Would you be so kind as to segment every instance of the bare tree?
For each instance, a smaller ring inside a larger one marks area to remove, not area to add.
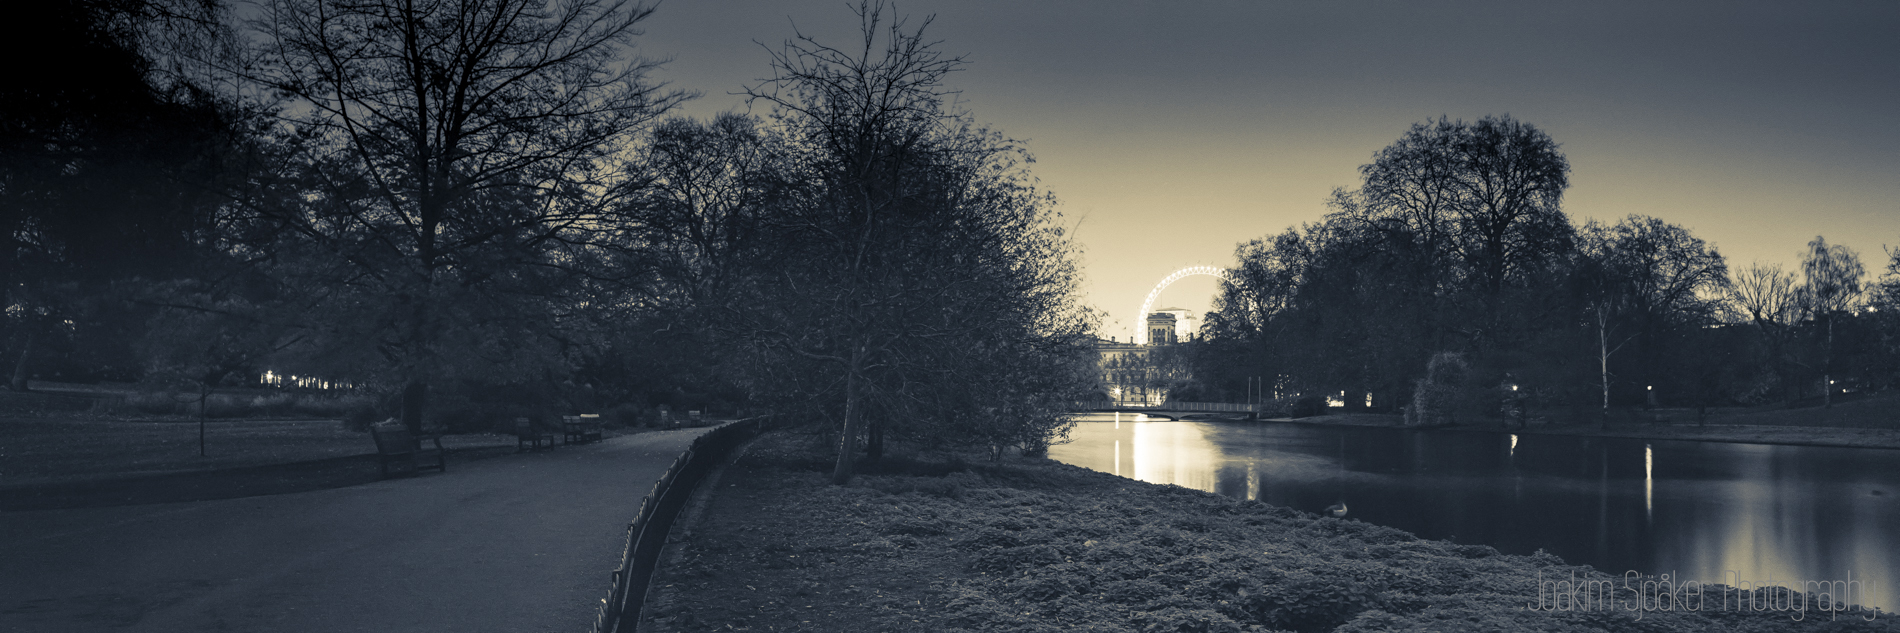
[[[1341,209],[1375,223],[1396,223],[1420,242],[1420,254],[1449,281],[1460,281],[1493,296],[1531,267],[1567,246],[1571,226],[1561,210],[1562,193],[1568,186],[1569,165],[1556,144],[1546,133],[1508,116],[1491,116],[1469,123],[1444,119],[1415,125],[1395,143],[1375,154],[1374,162],[1360,168],[1366,181],[1357,192],[1339,192],[1334,199],[1352,198]]]
[[[746,260],[758,250],[758,242],[772,237],[763,224],[774,209],[798,197],[801,175],[787,140],[755,118],[727,113],[704,123],[688,119],[671,119],[655,127],[641,149],[638,169],[644,185],[626,199],[617,229],[626,232],[624,256],[642,262],[633,268],[649,268],[668,281],[654,298],[657,305],[715,309],[736,298],[731,289],[747,271]]]
[[[601,196],[614,187],[616,153],[642,126],[684,98],[644,79],[656,63],[631,57],[632,41],[652,8],[626,0],[462,0],[273,0],[253,26],[261,57],[252,77],[289,98],[282,115],[288,146],[303,175],[289,204],[252,206],[252,220],[276,226],[275,232],[310,244],[302,250],[333,259],[334,284],[358,289],[351,297],[383,302],[382,316],[374,318],[377,351],[394,365],[403,393],[402,418],[411,428],[420,426],[432,375],[441,369],[442,332],[457,318],[442,302],[519,268],[504,261],[531,262],[572,231],[596,228]]]
[[[1842,245],[1828,245],[1823,237],[1819,236],[1810,241],[1802,259],[1803,284],[1797,290],[1803,307],[1814,319],[1824,321],[1822,382],[1824,407],[1831,407],[1833,391],[1833,351],[1834,325],[1838,316],[1855,308],[1862,295],[1862,281],[1865,271],[1856,252]]]
[[[1602,236],[1597,225],[1591,224],[1585,228],[1579,255],[1580,265],[1573,275],[1573,281],[1579,286],[1590,323],[1595,328],[1601,396],[1601,410],[1606,416],[1610,407],[1611,379],[1610,362],[1612,355],[1620,350],[1636,336],[1616,331],[1625,314],[1630,310],[1632,298],[1624,272],[1617,266],[1613,244]]]
[[[1609,357],[1617,350],[1610,346],[1612,323],[1622,312],[1635,321],[1635,331],[1614,347],[1638,338],[1645,339],[1641,350],[1650,356],[1642,365],[1645,369],[1658,365],[1653,358],[1660,332],[1673,327],[1699,327],[1713,320],[1729,280],[1727,266],[1722,254],[1683,228],[1652,217],[1633,215],[1609,227],[1591,222],[1580,231],[1581,251],[1587,263],[1582,274],[1591,289],[1587,299],[1598,330],[1598,346],[1604,408],[1608,408],[1610,384]]]
[[[1730,286],[1728,307],[1753,324],[1767,349],[1769,369],[1778,381],[1788,381],[1784,370],[1786,349],[1800,316],[1801,310],[1795,275],[1782,269],[1780,265],[1757,262],[1735,274]]]
[[[923,34],[930,20],[909,31],[902,20],[884,21],[882,4],[856,6],[861,38],[853,48],[834,48],[800,32],[771,56],[776,78],[746,90],[750,100],[765,101],[791,115],[792,130],[824,157],[817,166],[823,188],[813,213],[787,227],[809,243],[832,251],[819,255],[836,273],[784,279],[783,288],[802,287],[816,295],[808,306],[832,314],[841,336],[826,336],[802,326],[822,320],[783,313],[761,330],[789,352],[838,365],[844,372],[844,417],[833,483],[845,483],[853,476],[858,440],[865,427],[868,373],[879,366],[904,333],[885,324],[889,258],[897,206],[910,191],[904,180],[914,172],[928,138],[954,117],[945,107],[944,77],[961,67],[962,58],[942,55]]]
[[[800,155],[809,185],[766,224],[777,238],[752,260],[762,267],[745,308],[738,315],[746,336],[788,357],[814,363],[838,376],[843,421],[832,482],[843,484],[853,476],[860,436],[867,436],[870,456],[877,457],[887,430],[916,414],[991,442],[1016,443],[1032,449],[1062,427],[1056,402],[1072,402],[1087,386],[1088,371],[1071,371],[1085,355],[1090,319],[1075,301],[1071,245],[1055,222],[1051,200],[1024,171],[1030,160],[1016,144],[977,127],[950,105],[944,79],[964,62],[942,53],[924,34],[929,18],[912,30],[902,19],[886,20],[881,2],[855,6],[861,38],[842,49],[800,34],[772,53],[775,78],[746,90],[752,100],[774,105],[782,130]],[[1056,421],[1028,434],[1044,440],[1024,439],[1025,421]]]
[[[1553,140],[1544,132],[1508,116],[1486,117],[1461,129],[1452,144],[1456,152],[1456,221],[1457,249],[1480,288],[1492,294],[1500,292],[1507,282],[1555,254],[1567,251],[1572,228],[1561,210],[1562,193],[1568,186],[1569,165]]]

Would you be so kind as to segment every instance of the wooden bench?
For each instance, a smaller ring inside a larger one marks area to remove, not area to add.
[[[446,472],[445,450],[441,444],[439,435],[425,435],[419,437],[411,433],[403,426],[371,425],[371,430],[377,449],[382,477],[390,476],[392,463],[406,464],[413,473],[426,468]],[[424,447],[423,441],[426,437],[432,444],[433,448]],[[433,464],[429,463],[432,457]]]
[[[554,444],[553,434],[536,424],[533,419],[524,417],[515,418],[515,433],[518,439],[517,448],[518,452],[531,449],[538,450],[543,447],[543,441],[550,449]]]
[[[563,444],[583,443],[599,441],[603,438],[603,425],[598,414],[584,414],[576,416],[563,416]]]

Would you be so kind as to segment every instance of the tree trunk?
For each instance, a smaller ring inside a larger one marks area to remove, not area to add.
[[[862,405],[859,394],[859,367],[861,363],[861,353],[854,349],[847,368],[846,385],[845,418],[837,459],[831,478],[831,483],[835,485],[846,485],[854,475],[857,444],[857,437],[862,431]]]
[[[1831,408],[1831,401],[1833,389],[1831,374],[1832,343],[1834,330],[1834,319],[1830,313],[1828,320],[1823,362],[1822,381],[1824,408]]]
[[[10,382],[10,389],[15,392],[28,392],[28,380],[30,376],[28,371],[30,359],[37,336],[35,331],[29,325],[26,332],[22,349],[18,357]]]
[[[884,423],[874,420],[867,423],[868,432],[866,454],[867,467],[875,468],[879,463],[884,452]]]
[[[436,368],[433,342],[435,331],[432,323],[433,295],[433,274],[431,263],[433,254],[423,259],[424,268],[418,281],[419,289],[409,314],[406,367],[401,410],[402,422],[412,434],[421,434],[427,408],[430,373]],[[433,240],[423,240],[423,251],[433,252]]]
[[[1599,312],[1598,317],[1599,327],[1600,374],[1602,397],[1602,412],[1607,415],[1610,404],[1610,394],[1609,377],[1607,367],[1607,360],[1609,356],[1609,351],[1607,345],[1607,330],[1604,316]]]

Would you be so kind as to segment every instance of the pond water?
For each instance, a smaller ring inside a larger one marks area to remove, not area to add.
[[[1799,581],[1861,581],[1862,605],[1893,609],[1900,553],[1900,450],[1839,448],[1392,429],[1242,421],[1150,421],[1132,414],[1089,414],[1072,431],[1073,442],[1051,448],[1052,459],[1151,483],[1171,484],[1318,513],[1334,503],[1346,503],[1349,518],[1399,528],[1426,538],[1490,545],[1506,553],[1528,554],[1541,549],[1615,575],[1630,571],[1709,583],[1745,581],[1786,586]]]

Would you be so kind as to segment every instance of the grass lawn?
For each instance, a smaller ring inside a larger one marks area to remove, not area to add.
[[[211,420],[205,425],[206,456],[199,456],[199,430],[197,421],[129,421],[90,419],[83,417],[0,417],[0,488],[143,475],[236,468],[326,459],[375,453],[374,442],[366,432],[347,431],[338,420]],[[514,442],[510,435],[445,436],[444,445],[452,449]]]
[[[1734,594],[1726,610],[1711,590],[1695,612],[1624,609],[1635,594],[1616,593],[1617,610],[1527,611],[1538,598],[1539,579],[1612,578],[1548,555],[1510,556],[1485,547],[1421,540],[1397,530],[1179,488],[1147,484],[1038,459],[932,464],[898,459],[887,473],[863,475],[846,488],[827,485],[819,450],[801,436],[775,432],[760,439],[718,479],[695,523],[681,526],[647,603],[643,631],[1033,631],[1228,632],[1251,631],[1890,631],[1886,613],[1870,624],[1851,613],[1832,621],[1813,604],[1799,623],[1784,612],[1741,612]]]
[[[117,420],[70,413],[29,417],[0,417],[0,510],[23,510],[187,501],[306,491],[366,483],[380,478],[373,440],[368,433],[346,430],[339,420],[211,420],[205,425],[206,456],[199,456],[198,423],[194,420]],[[448,435],[442,439],[452,462],[514,451],[516,439],[509,434]]]

